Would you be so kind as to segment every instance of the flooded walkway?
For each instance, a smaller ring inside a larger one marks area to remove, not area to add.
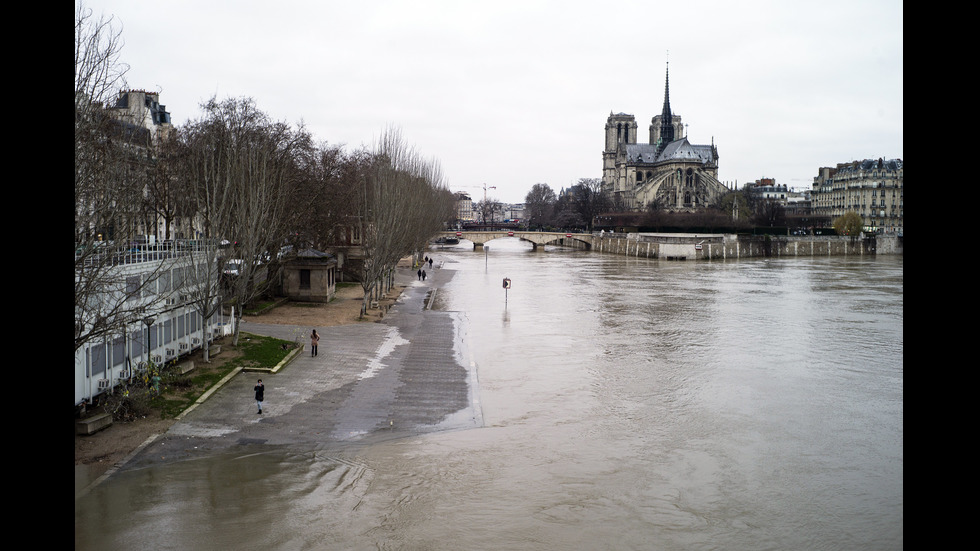
[[[257,445],[307,445],[318,449],[340,444],[364,443],[425,433],[482,426],[482,415],[477,397],[476,370],[463,359],[461,327],[456,313],[427,310],[425,301],[439,285],[447,283],[454,273],[446,269],[431,270],[425,282],[419,281],[409,268],[398,268],[398,284],[407,286],[383,322],[320,328],[321,338],[318,355],[311,357],[308,347],[286,367],[274,374],[240,373],[122,466],[123,470],[200,457],[237,447]],[[307,334],[311,328],[251,323],[242,326],[245,332],[293,340],[297,334]],[[266,386],[263,413],[258,415],[252,389],[260,377]]]

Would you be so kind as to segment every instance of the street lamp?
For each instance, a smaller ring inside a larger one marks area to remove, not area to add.
[[[147,358],[146,365],[149,365],[150,355],[150,329],[155,319],[153,316],[145,316],[142,321],[146,326],[146,342],[145,340],[146,352]]]

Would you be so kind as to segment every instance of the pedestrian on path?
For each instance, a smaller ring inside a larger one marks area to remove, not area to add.
[[[419,281],[421,281],[423,276],[423,272],[420,268],[417,273]]]
[[[311,336],[311,344],[312,356],[317,356],[318,350],[318,343],[320,338],[315,328],[314,330],[313,328]]]
[[[257,414],[262,414],[262,407],[264,400],[264,386],[262,380],[258,379],[256,386],[254,387],[255,395],[255,399],[258,406],[258,410]]]
[[[433,261],[431,257],[430,259],[429,257],[428,262],[430,269],[432,268]]]
[[[421,272],[421,277],[423,281],[426,279],[426,273],[423,269]]]

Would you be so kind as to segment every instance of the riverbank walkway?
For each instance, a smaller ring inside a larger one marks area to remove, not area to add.
[[[461,327],[457,314],[430,309],[439,287],[452,279],[452,271],[441,267],[427,270],[426,281],[418,281],[415,269],[403,267],[397,269],[395,283],[407,286],[381,322],[317,328],[321,336],[318,355],[312,357],[308,344],[289,364],[274,373],[239,372],[202,403],[181,417],[166,433],[153,438],[121,465],[120,470],[145,467],[153,464],[184,460],[235,449],[254,452],[269,446],[298,446],[327,449],[439,431],[482,427],[483,421],[479,402],[476,370],[460,351]],[[299,329],[306,335],[313,328],[245,322],[242,332],[293,340]],[[259,377],[264,381],[265,399],[262,414],[258,414],[253,389]]]

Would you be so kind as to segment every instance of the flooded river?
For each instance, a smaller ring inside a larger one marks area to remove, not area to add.
[[[903,256],[755,259],[704,262],[660,261],[555,249],[540,253],[513,239],[490,242],[490,252],[461,249],[429,251],[443,269],[456,271],[451,282],[437,289],[432,308],[459,313],[459,354],[479,375],[472,383],[484,426],[369,444],[272,447],[120,472],[76,502],[76,549],[435,550],[893,550],[903,548]]]

